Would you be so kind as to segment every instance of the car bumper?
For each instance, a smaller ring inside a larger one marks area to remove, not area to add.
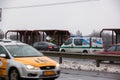
[[[31,70],[33,71],[29,70],[31,71],[23,71],[21,74],[21,78],[26,78],[37,79],[50,78],[58,78],[60,74],[60,70]]]

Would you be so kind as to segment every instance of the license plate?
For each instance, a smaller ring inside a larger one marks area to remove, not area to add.
[[[55,75],[55,72],[53,71],[44,71],[43,75],[44,73],[44,76],[50,76]]]

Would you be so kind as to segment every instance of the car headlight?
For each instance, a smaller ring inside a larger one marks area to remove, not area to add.
[[[37,67],[30,65],[26,65],[26,68],[29,70],[39,70],[41,68]]]
[[[56,66],[56,69],[60,69],[60,65],[58,63]]]

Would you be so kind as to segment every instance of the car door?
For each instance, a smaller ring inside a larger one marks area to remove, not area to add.
[[[43,45],[40,47],[44,48],[42,49],[46,51],[50,49],[48,49],[49,43],[46,42],[41,44]]]
[[[63,46],[65,50],[65,52],[74,52],[73,47],[73,40],[74,39],[70,38],[69,39],[65,41],[64,46]]]
[[[38,42],[34,44],[34,47],[39,50],[42,50],[43,47],[41,46],[41,42]]]
[[[0,77],[2,77],[6,76],[6,72],[7,64],[6,51],[1,45],[0,47]]]
[[[45,43],[41,42],[40,44],[39,42],[39,49],[41,50],[45,50],[46,46],[45,48]]]

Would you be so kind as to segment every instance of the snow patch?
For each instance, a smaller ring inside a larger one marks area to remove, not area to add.
[[[104,64],[100,64],[100,67],[96,67],[96,63],[94,62],[86,63],[82,64],[78,62],[70,61],[62,61],[64,62],[60,65],[61,67],[62,68],[67,69],[80,70],[86,70],[93,71],[106,72],[116,73],[120,73],[120,65]]]

